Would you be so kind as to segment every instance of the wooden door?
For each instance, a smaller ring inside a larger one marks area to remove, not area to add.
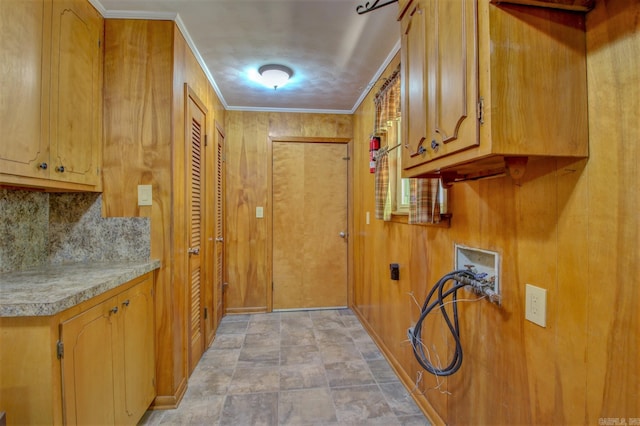
[[[225,264],[224,227],[224,203],[225,195],[224,188],[225,178],[224,155],[224,146],[225,136],[220,127],[216,126],[216,156],[215,209],[215,268],[214,303],[215,329],[220,322],[224,313],[224,300],[225,274]]]
[[[51,88],[50,125],[51,167],[50,178],[58,180],[95,185],[100,182],[98,167],[102,138],[101,132],[102,112],[102,46],[101,40],[103,29],[102,18],[89,2],[82,0],[58,0],[53,3],[51,47]]]
[[[427,104],[426,81],[427,77],[426,50],[426,33],[428,17],[423,2],[416,0],[409,5],[409,9],[403,19],[401,40],[402,46],[401,52],[402,58],[402,105],[403,139],[404,143],[402,164],[405,169],[424,163],[428,157],[428,152],[421,150],[426,148],[427,133],[426,126]]]
[[[48,108],[48,72],[42,73],[48,68],[49,48],[46,44],[50,37],[51,5],[49,1],[0,1],[0,128],[2,132],[0,139],[0,173],[47,178],[49,174],[48,162],[49,158],[48,143],[46,139]]]
[[[204,233],[203,202],[204,186],[203,174],[204,166],[204,151],[206,112],[204,105],[191,90],[188,90],[186,119],[187,135],[186,139],[187,201],[186,205],[188,234],[189,312],[189,372],[193,371],[204,351],[205,345],[204,304],[202,287],[203,267],[201,260],[202,237]]]
[[[80,424],[115,424],[115,415],[114,392],[115,388],[113,362],[114,354],[120,346],[116,344],[117,334],[117,322],[119,311],[115,297],[89,310],[66,321],[61,324],[61,341],[64,346],[64,354],[62,360],[64,423],[69,425]]]
[[[116,374],[122,374],[123,389],[117,400],[118,404],[124,404],[116,411],[119,418],[116,418],[116,425],[136,424],[153,400],[155,396],[155,350],[154,339],[155,335],[153,303],[153,278],[150,274],[146,279],[119,296],[117,305],[120,310],[122,349],[122,359],[116,365]]]
[[[273,309],[297,309],[347,306],[347,246],[348,242],[347,227],[347,144],[296,142],[273,142],[272,182],[273,264]]]
[[[436,158],[475,146],[479,144],[479,122],[477,118],[478,88],[477,21],[476,2],[453,0],[434,0],[429,2],[428,13],[432,20],[427,37],[427,96],[428,100],[427,113],[427,136],[426,147],[431,157]]]

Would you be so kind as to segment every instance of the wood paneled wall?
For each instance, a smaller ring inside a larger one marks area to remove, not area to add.
[[[103,215],[108,216],[145,216],[151,218],[151,257],[162,261],[156,283],[156,373],[157,395],[154,406],[167,408],[178,404],[186,388],[188,374],[187,347],[187,248],[185,208],[185,81],[208,107],[207,128],[211,136],[215,120],[222,123],[224,119],[224,109],[179,30],[172,21],[159,21],[110,19],[105,22],[105,128],[103,186]],[[153,185],[153,206],[141,206],[137,205],[137,185]],[[216,174],[210,168],[215,166],[213,144],[206,148],[206,177]],[[205,200],[207,212],[213,211],[212,194]],[[213,270],[205,270],[205,282],[213,279]]]
[[[268,186],[269,138],[286,137],[352,138],[352,115],[227,111],[225,124],[226,162],[226,201],[225,214],[227,277],[228,286],[225,291],[225,301],[228,313],[263,312],[267,310],[269,298],[271,269],[268,246],[267,219],[254,217],[257,206],[264,206],[265,216],[270,214],[270,190]]]
[[[373,119],[372,94],[362,103],[354,118],[354,308],[411,389],[421,373],[406,337],[407,328],[415,322],[419,310],[411,295],[421,304],[425,295],[438,278],[453,268],[454,243],[498,251],[502,257],[501,270],[502,304],[500,308],[485,301],[460,303],[461,336],[464,353],[462,368],[451,377],[437,379],[425,372],[414,395],[434,422],[452,424],[598,424],[600,418],[640,418],[640,354],[638,348],[640,333],[640,293],[637,284],[640,275],[638,217],[638,163],[640,132],[640,81],[637,73],[640,68],[640,3],[623,0],[598,1],[595,9],[587,15],[590,154],[589,160],[572,161],[553,159],[531,163],[522,182],[516,183],[507,177],[454,185],[450,193],[451,229],[378,222],[365,225],[365,212],[374,212],[373,177],[368,170],[368,139]],[[524,319],[524,292],[526,282],[547,289],[547,328],[542,328]],[[437,354],[444,359],[451,354],[441,324],[430,324],[424,337],[438,346]],[[400,281],[389,281],[388,263],[400,263]]]

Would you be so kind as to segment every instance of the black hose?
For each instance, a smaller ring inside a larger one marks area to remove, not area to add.
[[[463,356],[463,352],[460,338],[459,323],[457,307],[457,291],[467,285],[458,281],[456,278],[465,277],[473,280],[477,279],[476,275],[472,272],[468,270],[458,270],[449,273],[440,278],[430,291],[425,300],[422,307],[420,316],[411,335],[411,340],[415,357],[421,366],[428,372],[437,376],[448,376],[454,374],[461,367]],[[455,349],[451,360],[445,368],[439,368],[434,365],[424,353],[424,348],[421,342],[422,328],[422,323],[429,313],[438,306],[448,328],[455,342]],[[452,296],[453,324],[445,307],[444,299],[451,295]],[[453,280],[456,283],[448,290],[444,290],[446,283]],[[437,296],[432,302],[431,300],[437,292]]]

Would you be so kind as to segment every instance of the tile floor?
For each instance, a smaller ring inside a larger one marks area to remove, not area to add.
[[[148,411],[139,424],[147,425],[170,424],[193,424],[226,426],[285,425],[430,425],[354,314],[348,309],[336,309],[228,316],[223,319],[214,342],[204,355],[190,378],[188,389],[179,407],[174,410]]]

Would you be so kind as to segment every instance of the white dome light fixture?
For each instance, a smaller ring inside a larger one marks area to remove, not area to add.
[[[262,84],[270,88],[272,87],[274,90],[285,85],[293,74],[293,70],[287,66],[276,64],[266,64],[268,65],[261,66],[258,70],[262,80]]]

